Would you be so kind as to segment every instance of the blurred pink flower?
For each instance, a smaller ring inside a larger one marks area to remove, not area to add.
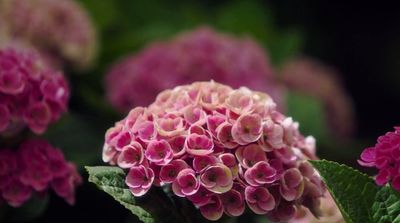
[[[303,137],[298,130],[298,123],[276,111],[276,105],[268,95],[243,88],[235,90],[227,86],[212,82],[197,82],[161,92],[154,103],[147,108],[139,107],[133,109],[126,118],[118,122],[106,132],[103,154],[104,161],[114,165],[123,163],[123,168],[130,169],[125,181],[134,196],[142,196],[150,189],[151,185],[172,187],[173,194],[188,199],[198,208],[203,216],[210,220],[217,220],[225,213],[231,216],[237,216],[242,214],[247,204],[254,213],[266,215],[277,221],[286,221],[294,217],[296,210],[295,206],[303,206],[310,209],[313,213],[318,213],[319,198],[323,196],[325,189],[318,174],[305,160],[315,158],[315,140],[311,137]],[[171,126],[180,126],[176,129],[165,126],[161,129],[158,124],[151,124],[167,119],[171,120]],[[233,101],[231,95],[241,95],[244,101]],[[157,126],[148,128],[142,128],[144,122],[146,126]],[[189,108],[194,110],[188,113]]]
[[[257,90],[267,92],[275,98],[279,106],[283,106],[281,92],[273,77],[272,70],[267,57],[262,48],[250,38],[238,38],[225,34],[220,34],[207,27],[201,27],[190,32],[183,33],[171,40],[152,44],[135,55],[128,56],[114,65],[106,76],[105,82],[108,99],[115,108],[122,112],[128,111],[135,106],[148,104],[155,99],[156,95],[162,90],[179,85],[201,80],[205,81],[214,80],[235,87],[245,86]],[[190,122],[203,121],[204,114],[201,110],[189,109],[185,114],[185,119]],[[214,100],[212,93],[207,100]]]
[[[66,161],[61,151],[55,148],[45,141],[37,139],[31,139],[22,143],[16,151],[5,149],[0,149],[0,197],[6,201],[10,205],[14,207],[18,207],[28,200],[34,192],[41,193],[48,191],[51,187],[55,191],[57,195],[65,199],[71,206],[75,201],[75,188],[83,182],[73,163]]]
[[[2,114],[0,120],[0,135],[7,136],[16,134],[27,125],[35,134],[42,134],[47,128],[49,124],[54,122],[60,118],[61,114],[67,110],[67,104],[69,97],[69,90],[67,82],[61,73],[54,71],[50,68],[41,60],[40,56],[33,51],[8,47],[4,49],[0,49],[0,114]]]
[[[0,42],[17,41],[31,46],[39,50],[45,59],[57,68],[67,64],[71,64],[78,68],[86,68],[93,62],[97,48],[97,41],[94,28],[87,13],[76,1],[70,0],[0,0],[0,18],[7,27],[0,28]]]
[[[341,82],[339,73],[334,69],[313,59],[304,57],[288,61],[283,67],[280,73],[281,80],[288,89],[308,95],[320,101],[324,107],[325,117],[331,134],[337,137],[350,137],[354,133],[355,127],[354,107],[351,99],[342,82]]]

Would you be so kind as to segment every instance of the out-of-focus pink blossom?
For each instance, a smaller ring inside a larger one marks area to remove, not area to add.
[[[385,135],[379,137],[374,147],[367,148],[361,153],[360,160],[358,160],[359,164],[363,166],[370,167],[374,167],[378,169],[378,173],[376,177],[375,176],[375,181],[378,185],[382,186],[390,182],[393,188],[400,192],[400,175],[398,171],[398,167],[400,166],[400,127],[395,127],[395,131],[391,132],[387,132]]]
[[[177,196],[188,199],[198,208],[203,216],[210,220],[217,220],[225,213],[230,216],[239,216],[244,212],[246,205],[255,213],[265,215],[276,221],[288,221],[296,214],[296,206],[308,208],[314,213],[318,213],[319,198],[323,196],[325,189],[319,176],[306,160],[315,158],[315,143],[312,137],[305,137],[300,134],[298,123],[278,112],[274,103],[268,95],[242,88],[235,90],[227,86],[212,82],[196,82],[190,85],[184,85],[160,93],[155,102],[146,108],[139,107],[132,110],[125,119],[118,122],[106,132],[103,154],[104,161],[114,165],[119,165],[130,170],[125,180],[133,195],[142,196],[150,189],[151,185],[172,187],[172,192]],[[233,99],[232,94],[242,98],[237,101]]]
[[[94,59],[97,48],[97,41],[94,28],[87,14],[76,1],[70,0],[32,0],[28,1],[22,0],[0,0],[0,18],[8,26],[0,28],[0,41],[11,42],[20,42],[31,46],[39,50],[43,57],[54,66],[59,68],[64,65],[71,64],[78,68],[85,68],[91,65]]]
[[[46,130],[49,124],[54,122],[60,118],[61,114],[67,110],[67,104],[69,97],[69,90],[67,82],[61,73],[54,71],[43,62],[40,56],[33,51],[21,48],[7,47],[0,50],[0,135],[7,136],[16,134],[26,126],[30,128],[34,133],[41,134]]]
[[[313,97],[320,101],[324,107],[326,120],[331,134],[338,137],[351,137],[355,129],[354,107],[350,97],[346,91],[340,79],[338,72],[332,68],[310,58],[296,58],[286,63],[280,73],[280,77],[283,83],[290,89]]]
[[[235,87],[245,86],[260,91],[269,92],[282,108],[283,104],[282,92],[274,79],[272,70],[267,57],[262,47],[249,38],[238,38],[225,34],[220,34],[207,27],[201,27],[193,31],[181,34],[171,40],[152,44],[135,55],[129,56],[116,63],[106,76],[106,83],[107,97],[111,104],[120,111],[125,112],[138,105],[146,105],[152,102],[160,91],[179,85],[186,84],[196,81],[205,81],[214,80]],[[197,121],[203,121],[204,114],[201,110],[189,109],[185,115],[186,121],[192,122]],[[215,99],[211,93],[207,98],[203,98],[204,102],[212,104]],[[234,103],[243,103],[239,100]]]
[[[14,207],[19,207],[29,199],[34,192],[41,193],[48,191],[51,187],[55,191],[57,195],[65,199],[71,206],[75,201],[75,188],[83,182],[74,164],[66,161],[61,151],[54,147],[44,140],[32,139],[22,143],[17,150],[0,149],[0,198],[4,199],[8,204]]]

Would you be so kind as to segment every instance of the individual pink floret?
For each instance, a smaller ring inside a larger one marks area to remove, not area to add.
[[[216,163],[218,164],[208,166],[200,176],[200,181],[202,185],[203,186],[212,192],[219,194],[225,193],[231,189],[233,184],[233,179],[231,170],[226,166],[223,164]]]
[[[197,178],[193,169],[187,168],[180,171],[175,179],[172,184],[172,189],[175,194],[176,195],[182,197],[193,195],[199,190],[200,186],[200,184]]]
[[[275,169],[269,165],[269,163],[265,161],[261,161],[257,163],[252,167],[246,170],[245,175],[244,173],[244,178],[249,185],[254,186],[260,186],[265,184],[269,184],[273,183],[276,179],[277,174]]]
[[[245,198],[247,203],[251,210],[257,214],[265,214],[274,209],[275,207],[275,200],[273,196],[270,193],[267,188],[263,187],[257,187],[247,186],[245,189]]]
[[[131,168],[130,169],[125,181],[133,195],[137,196],[141,196],[145,194],[150,188],[154,180],[154,174],[153,170],[142,165],[138,165],[140,166],[135,166]]]
[[[189,168],[189,166],[185,161],[180,159],[177,159],[161,167],[160,172],[160,180],[164,183],[172,183],[177,177],[180,172],[181,171],[185,169]]]
[[[209,202],[199,208],[202,215],[207,219],[213,221],[215,221],[221,218],[223,214],[224,210],[224,208],[221,200],[218,196],[214,195],[212,195]]]
[[[245,200],[243,194],[242,194],[236,190],[233,189],[221,195],[221,199],[223,203],[224,207],[224,211],[227,215],[232,216],[239,216],[243,214],[245,209]]]
[[[140,165],[143,162],[144,158],[143,148],[141,144],[137,142],[132,142],[131,144],[124,147],[121,152],[117,159],[118,165],[122,168],[131,168],[131,167]]]
[[[167,141],[163,140],[159,140],[161,141],[152,141],[149,143],[147,148],[145,152],[145,155],[147,159],[157,165],[165,165],[169,163],[173,158],[173,152],[170,145]]]

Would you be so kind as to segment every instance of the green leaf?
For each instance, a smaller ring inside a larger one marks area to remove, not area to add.
[[[117,167],[86,167],[89,174],[89,181],[97,185],[100,189],[104,191],[110,195],[121,204],[139,218],[142,222],[147,223],[154,223],[155,221],[151,215],[151,214],[142,208],[136,205],[135,199],[127,187],[125,183],[125,174],[123,170]]]
[[[317,169],[324,181],[329,191],[334,199],[347,223],[365,223],[374,222],[373,217],[372,204],[374,203],[375,197],[378,191],[378,188],[375,184],[372,178],[352,168],[342,164],[342,165],[335,162],[323,160],[309,162]]]
[[[375,202],[373,205],[372,209],[374,213],[373,218],[374,222],[379,223],[399,223],[400,221],[400,197],[399,193],[388,186],[385,186],[380,189],[376,196]]]

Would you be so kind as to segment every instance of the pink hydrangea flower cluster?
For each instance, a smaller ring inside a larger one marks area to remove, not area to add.
[[[75,186],[81,184],[82,180],[73,163],[66,161],[61,151],[52,146],[44,140],[33,139],[23,142],[16,151],[4,148],[0,149],[0,197],[13,207],[19,207],[32,196],[33,193],[41,193],[46,192],[50,188],[54,190],[57,195],[63,198],[70,204],[75,203]]]
[[[390,182],[393,188],[400,192],[400,174],[399,170],[400,164],[400,127],[395,127],[395,131],[391,132],[387,132],[385,135],[379,137],[374,147],[370,147],[365,149],[362,153],[360,158],[362,158],[357,162],[361,165],[367,167],[376,167],[379,171],[375,179],[375,181],[378,185],[382,186]]]
[[[0,135],[13,135],[20,131],[23,127],[27,126],[35,133],[40,134],[44,132],[49,124],[59,119],[62,113],[67,110],[67,104],[69,96],[69,89],[66,81],[61,73],[53,71],[41,60],[40,56],[33,51],[8,47],[0,50]]]
[[[108,73],[105,80],[107,97],[111,104],[120,111],[127,112],[133,107],[147,105],[153,101],[158,93],[165,89],[171,88],[179,85],[191,83],[195,81],[207,81],[212,79],[218,82],[234,87],[246,86],[252,89],[267,92],[275,98],[279,107],[282,106],[282,92],[274,80],[272,70],[264,50],[256,42],[249,38],[240,39],[224,34],[218,33],[207,27],[201,27],[191,32],[183,33],[169,41],[154,43],[135,55],[129,56],[114,65]]]
[[[275,104],[269,95],[252,91],[244,87],[234,90],[227,86],[213,82],[197,82],[161,92],[153,104],[148,107],[137,107],[130,111],[126,118],[118,122],[107,131],[103,151],[103,161],[127,169],[126,183],[134,196],[143,196],[153,185],[158,186],[169,185],[175,195],[190,200],[200,211],[203,216],[210,220],[217,220],[225,213],[230,216],[239,216],[244,212],[246,205],[256,214],[267,215],[269,219],[276,221],[287,221],[293,217],[298,207],[303,205],[311,209],[316,213],[319,205],[319,199],[323,194],[325,189],[318,174],[306,160],[315,158],[315,140],[311,137],[304,138],[298,130],[298,123],[278,112]]]
[[[280,77],[285,86],[286,86],[291,90],[297,91],[315,98],[321,102],[324,107],[326,121],[329,128],[329,133],[337,137],[346,138],[353,136],[355,128],[355,118],[353,102],[340,79],[340,74],[334,69],[312,58],[301,57],[291,60],[286,63],[280,73]]]
[[[88,15],[75,0],[0,0],[0,19],[2,19],[7,27],[4,31],[10,40],[15,41],[15,40],[27,43],[33,46],[47,59],[56,67],[60,67],[66,63],[71,64],[78,68],[86,68],[92,63],[96,53],[97,44],[95,31]]]

